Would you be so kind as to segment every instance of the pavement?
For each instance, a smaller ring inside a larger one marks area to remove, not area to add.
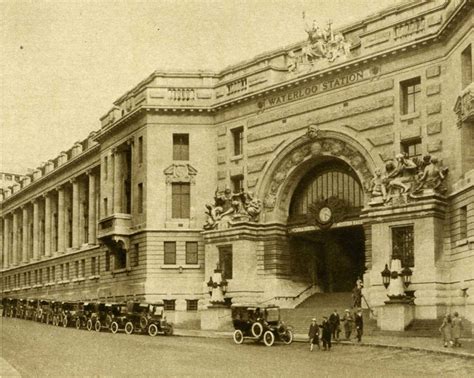
[[[356,344],[365,346],[408,350],[421,351],[474,359],[474,339],[460,339],[461,347],[444,347],[441,338],[421,337],[387,336],[364,336],[359,344],[356,340],[344,341],[336,342],[341,345],[352,345]],[[225,331],[200,330],[180,329],[175,329],[173,334],[177,336],[188,337],[217,338],[232,338],[233,332]],[[294,342],[308,342],[308,335],[300,334],[294,334]]]

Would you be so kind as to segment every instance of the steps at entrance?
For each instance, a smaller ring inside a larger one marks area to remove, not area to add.
[[[309,325],[313,317],[317,319],[318,323],[322,323],[322,316],[328,316],[336,309],[342,319],[345,309],[351,309],[352,297],[350,292],[342,292],[340,293],[317,293],[307,299],[294,309],[281,309],[281,319],[293,327],[295,333],[304,334],[308,332]],[[371,334],[376,327],[376,321],[369,318],[369,310],[363,310],[364,322],[364,334]]]

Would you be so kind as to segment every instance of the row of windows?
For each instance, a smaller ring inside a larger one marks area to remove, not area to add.
[[[198,242],[185,242],[185,264],[198,264]],[[176,265],[176,242],[172,241],[167,241],[169,242],[164,242],[164,264],[171,265]]]
[[[189,311],[197,311],[198,309],[198,300],[196,299],[186,299],[186,310]],[[168,299],[163,301],[164,303],[164,307],[165,311],[175,311],[176,307],[176,300],[174,299]]]

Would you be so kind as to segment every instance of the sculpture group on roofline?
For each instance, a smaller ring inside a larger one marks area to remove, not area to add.
[[[340,33],[334,34],[330,20],[325,29],[321,28],[314,19],[311,26],[307,23],[305,12],[303,12],[303,18],[305,26],[305,30],[308,35],[308,39],[302,50],[302,54],[298,57],[293,50],[288,53],[288,70],[291,72],[297,72],[300,64],[307,65],[311,67],[320,62],[332,63],[339,59],[347,59],[350,55],[350,43],[345,40],[344,36]]]
[[[375,169],[375,174],[370,183],[370,192],[374,201],[379,200],[385,204],[389,203],[395,198],[410,198],[414,199],[418,198],[423,194],[424,190],[431,190],[437,193],[444,194],[447,189],[445,185],[445,179],[448,173],[448,168],[439,166],[439,162],[437,158],[430,155],[426,155],[421,159],[412,159],[407,157],[403,154],[397,154],[394,161],[386,162],[384,172],[380,169]]]
[[[215,192],[213,204],[206,204],[206,214],[208,218],[206,223],[203,228],[207,230],[218,229],[227,229],[232,221],[257,221],[262,208],[262,204],[260,200],[254,197],[253,193],[245,190],[235,193],[230,188],[226,188],[223,192],[217,188]]]

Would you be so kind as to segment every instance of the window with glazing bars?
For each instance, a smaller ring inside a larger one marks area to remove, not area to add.
[[[399,259],[403,267],[407,266],[410,267],[414,267],[414,230],[413,226],[405,226],[401,227],[392,227],[392,259]]]

